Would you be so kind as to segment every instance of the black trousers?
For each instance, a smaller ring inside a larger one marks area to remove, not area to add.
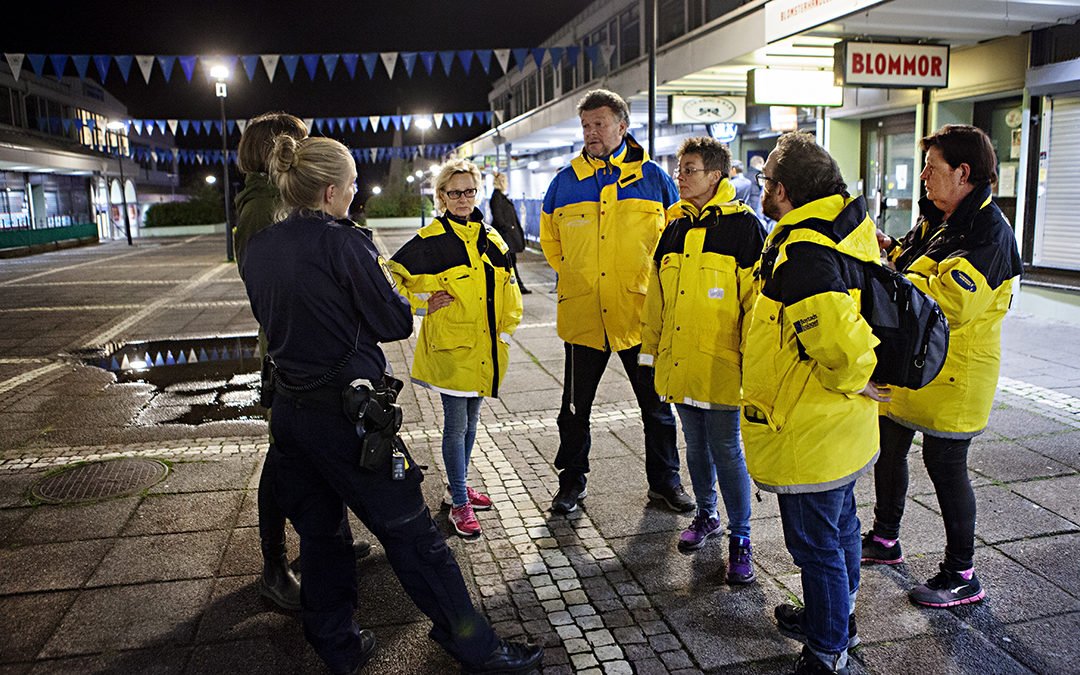
[[[520,292],[524,292],[527,290],[523,282],[523,280],[516,266],[516,256],[518,255],[510,251],[507,255],[512,267],[514,275],[517,280]]]
[[[973,566],[976,503],[967,468],[967,458],[971,439],[947,439],[923,433],[923,461],[935,489],[946,532],[945,567],[952,571],[965,571]],[[876,500],[873,532],[879,536],[890,539],[898,538],[904,509],[909,480],[907,457],[915,432],[882,415],[879,420],[881,452],[874,469]]]
[[[564,384],[561,409],[557,419],[560,437],[560,443],[554,466],[560,470],[560,487],[581,489],[585,486],[591,445],[590,422],[591,409],[597,389],[612,352],[564,342],[565,352]],[[621,361],[631,383],[640,409],[644,428],[646,474],[650,489],[666,490],[680,484],[675,419],[670,405],[661,401],[655,391],[652,377],[653,369],[638,367],[637,360],[640,349],[640,345],[616,353]]]
[[[262,468],[257,492],[258,524],[262,551],[264,560],[270,561],[286,554],[285,527],[285,514],[280,505],[275,486],[277,482],[274,472],[274,465],[269,461],[269,456],[274,453],[274,443],[270,444],[267,458]]]
[[[414,603],[434,623],[430,636],[465,666],[480,664],[489,657],[499,642],[489,623],[475,610],[456,561],[426,507],[420,488],[422,471],[412,464],[403,480],[392,481],[389,466],[375,473],[359,469],[357,462],[360,441],[354,427],[337,408],[326,409],[278,394],[273,406],[272,429],[275,441],[267,461],[276,480],[275,490],[286,513],[300,535],[302,584],[301,589],[302,620],[305,636],[333,672],[352,672],[359,660],[359,629],[353,618],[357,608],[356,561],[350,538],[342,530],[347,527],[346,508],[351,509],[379,540],[398,579]]]

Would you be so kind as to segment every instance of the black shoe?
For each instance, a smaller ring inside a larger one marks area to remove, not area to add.
[[[300,600],[300,582],[290,567],[285,554],[264,559],[264,569],[260,581],[260,594],[268,599],[281,608],[290,611],[297,611],[301,609]]]
[[[538,666],[543,656],[544,646],[501,640],[494,651],[483,663],[467,669],[468,673],[510,673],[525,672],[533,669]]]
[[[360,639],[360,649],[361,651],[359,663],[350,671],[350,675],[357,675],[373,656],[376,645],[376,639],[371,630],[361,630],[359,635]]]
[[[827,674],[848,675],[849,670],[846,666],[834,671],[821,661],[809,648],[804,646],[803,650],[795,664],[793,671],[794,675],[808,675]]]
[[[372,547],[371,543],[365,540],[355,540],[353,548],[354,548],[355,556],[358,561],[366,557],[370,554]]]
[[[520,291],[522,295],[532,294],[532,291],[526,288],[522,287],[520,287]]]
[[[872,530],[864,535],[862,542],[861,563],[869,565],[879,564],[884,565],[896,565],[902,563],[904,559],[899,540],[895,540],[892,546],[885,546]]]
[[[569,514],[578,508],[578,503],[587,496],[587,488],[565,488],[561,487],[553,499],[551,509],[553,513]]]
[[[804,608],[798,608],[790,604],[781,604],[775,608],[774,613],[779,631],[790,638],[806,643],[806,637],[802,622],[805,612]],[[862,642],[857,633],[856,617],[852,613],[849,617],[849,632],[848,649],[851,650]]]
[[[677,485],[673,487],[663,490],[656,490],[650,489],[647,494],[649,499],[656,500],[662,500],[674,511],[681,513],[686,513],[696,511],[696,502],[689,496],[681,485]]]
[[[929,607],[942,608],[975,603],[979,602],[985,598],[986,594],[973,570],[970,579],[966,579],[961,573],[947,570],[942,563],[939,567],[940,572],[925,583],[914,587],[909,593],[910,599],[917,604]]]

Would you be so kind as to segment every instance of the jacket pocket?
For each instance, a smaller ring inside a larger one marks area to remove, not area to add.
[[[725,267],[721,264],[703,264],[699,271],[699,285],[694,305],[697,322],[698,348],[705,354],[739,362],[741,335],[739,315],[740,311],[737,280],[733,269]]]
[[[476,340],[475,324],[451,321],[433,321],[429,318],[424,320],[427,324],[426,336],[429,348],[436,351],[441,351],[470,348]]]
[[[780,432],[791,417],[792,412],[803,396],[814,370],[809,362],[800,362],[794,349],[779,345],[781,335],[779,305],[760,296],[755,309],[747,341],[750,346],[744,356],[743,371],[743,403],[756,410],[748,410],[745,417],[749,419],[762,418],[775,431]]]

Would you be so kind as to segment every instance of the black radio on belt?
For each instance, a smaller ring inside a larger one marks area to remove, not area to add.
[[[397,480],[403,479],[407,463],[403,451],[405,444],[396,436],[402,424],[402,410],[395,400],[403,385],[401,381],[388,377],[385,383],[374,383],[365,379],[354,380],[344,390],[342,394],[344,412],[347,418],[363,431],[360,461],[361,468],[376,471],[390,465],[392,477]]]

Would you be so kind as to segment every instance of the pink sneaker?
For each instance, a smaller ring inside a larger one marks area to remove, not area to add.
[[[450,521],[458,535],[468,540],[474,540],[479,538],[482,532],[481,527],[475,516],[473,508],[471,504],[466,504],[459,507],[452,507],[449,516]]]
[[[474,511],[483,511],[490,510],[493,505],[492,499],[486,495],[477,491],[471,487],[467,487],[467,493],[470,505],[473,507]],[[448,488],[444,493],[443,506],[453,507],[453,502],[452,497]]]

